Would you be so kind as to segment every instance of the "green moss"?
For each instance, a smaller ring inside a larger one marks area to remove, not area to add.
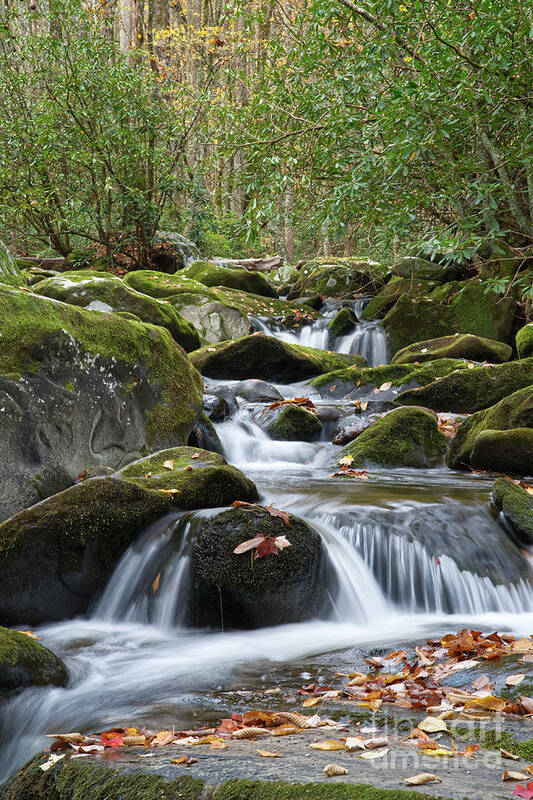
[[[385,316],[383,325],[388,335],[393,351],[397,351],[412,343],[457,333],[469,333],[505,342],[509,339],[513,322],[513,303],[510,299],[502,300],[492,293],[485,293],[481,283],[477,281],[468,283],[446,300],[442,296],[449,284],[441,288],[441,296],[433,292],[430,298],[413,299],[405,294],[400,297],[394,306]]]
[[[504,343],[469,334],[455,334],[454,336],[442,337],[414,343],[398,351],[392,359],[392,364],[403,364],[417,362],[423,362],[440,358],[463,358],[481,362],[486,361],[497,363],[508,362],[512,355],[512,348]]]
[[[289,293],[290,298],[318,293],[323,296],[332,297],[350,297],[363,292],[369,293],[382,286],[384,270],[378,263],[366,259],[348,258],[323,259],[315,259],[304,264],[300,270],[299,277]]]
[[[474,413],[497,403],[509,395],[528,386],[533,384],[533,358],[492,366],[477,366],[470,369],[453,372],[440,380],[429,383],[421,388],[407,390],[399,395],[396,402],[405,405],[420,405],[439,411],[445,411],[457,413]]]
[[[510,733],[506,731],[500,731],[492,729],[487,730],[473,729],[468,728],[470,737],[478,741],[484,749],[495,750],[504,749],[531,763],[533,760],[533,739],[522,741],[518,740]],[[505,689],[500,693],[505,696]]]
[[[533,497],[522,487],[508,480],[501,478],[495,481],[492,492],[492,500],[497,509],[503,512],[505,518],[516,534],[526,545],[533,545]],[[522,694],[527,693],[522,690]]]
[[[27,635],[4,627],[0,627],[0,691],[14,689],[27,686],[54,685],[62,686],[66,684],[68,679],[68,674],[65,666],[61,660],[39,642]]]
[[[460,425],[451,444],[447,459],[448,466],[455,469],[467,469],[470,465],[483,469],[494,469],[498,471],[514,471],[511,466],[516,465],[516,459],[524,458],[527,469],[522,473],[520,469],[515,470],[520,474],[530,474],[533,469],[533,387],[528,387],[512,394],[487,409],[476,412]],[[482,465],[479,458],[474,457],[478,438],[486,433],[509,432],[515,428],[515,433],[503,443],[503,451],[498,447],[497,436],[492,435],[488,447],[489,457],[494,459],[492,465]],[[520,443],[523,438],[524,444]]]
[[[397,275],[406,279],[418,279],[432,281],[446,281],[453,280],[457,275],[460,270],[456,264],[448,265],[438,264],[420,257],[411,256],[407,256],[400,259],[393,265],[392,270]]]
[[[516,336],[516,346],[519,357],[522,358],[533,356],[533,323],[528,323],[519,330]]]
[[[279,412],[274,420],[265,428],[272,438],[287,441],[311,441],[317,438],[320,434],[322,430],[322,424],[317,414],[311,412],[299,406],[290,404],[283,407]]]
[[[235,500],[256,500],[258,496],[256,486],[236,467],[227,464],[226,459],[219,454],[191,447],[180,447],[162,451],[130,464],[117,473],[120,478],[143,488],[169,492],[172,500],[178,507],[186,509],[229,505]]]
[[[233,268],[228,268],[221,265],[200,261],[195,261],[180,272],[183,276],[208,286],[223,286],[266,297],[277,297],[276,292],[261,273],[249,271],[245,269]]]
[[[0,349],[0,374],[15,380],[26,374],[36,372],[41,368],[40,353],[51,336],[65,330],[79,342],[83,350],[80,371],[86,367],[84,355],[99,356],[102,360],[101,367],[117,361],[129,365],[139,378],[145,373],[150,384],[159,391],[161,399],[145,412],[146,434],[149,446],[186,441],[201,404],[203,386],[200,375],[195,371],[181,349],[166,330],[160,327],[122,319],[118,316],[79,308],[34,295],[27,291],[0,287],[0,329],[2,345]]]
[[[166,301],[157,300],[130,287],[117,277],[106,273],[98,275],[89,270],[68,272],[42,281],[35,288],[34,293],[73,305],[83,307],[94,306],[97,310],[118,313],[128,317],[164,327],[168,330],[176,341],[188,352],[201,346],[198,334],[187,320],[180,316],[175,307]]]
[[[389,365],[365,368],[352,367],[323,374],[312,380],[311,383],[315,388],[320,389],[333,385],[347,385],[354,388],[375,386],[379,387],[384,383],[390,382],[395,386],[405,385],[413,382],[422,385],[433,382],[436,378],[446,375],[456,370],[462,370],[468,366],[465,362],[454,359],[438,359],[438,360],[420,365]]]
[[[65,389],[69,390],[67,391],[75,392],[75,387],[73,383],[71,382],[66,382],[65,385]]]
[[[361,314],[361,319],[368,320],[382,318],[393,306],[402,294],[406,294],[412,297],[419,297],[428,294],[434,284],[427,281],[412,280],[404,278],[392,278],[368,303]]]
[[[344,355],[299,345],[289,344],[262,334],[252,335],[202,348],[191,354],[191,362],[204,375],[215,378],[243,379],[252,378],[290,382],[301,380],[350,364],[367,364],[362,357],[354,355]]]
[[[432,466],[439,462],[447,449],[447,439],[438,429],[436,419],[431,413],[419,408],[401,408],[391,412],[374,423],[341,451],[335,458],[336,463],[348,456],[353,459],[350,466],[357,467],[375,464],[382,466],[404,466],[419,467]]]
[[[0,791],[0,800],[274,800],[369,800],[429,800],[429,795],[418,791],[386,790],[362,784],[352,784],[334,783],[292,784],[282,781],[230,780],[217,787],[207,787],[203,781],[191,775],[181,776],[169,781],[157,774],[137,774],[80,761],[64,760],[45,773],[40,770],[38,764],[42,762],[42,758],[28,765]],[[431,795],[434,800],[439,800],[439,796]]]
[[[354,313],[352,309],[347,307],[343,307],[328,324],[328,329],[331,336],[334,337],[342,336],[350,332],[355,326],[357,321]]]
[[[0,284],[4,284],[14,286],[24,286],[26,282],[25,278],[19,267],[13,259],[4,243],[0,240]]]

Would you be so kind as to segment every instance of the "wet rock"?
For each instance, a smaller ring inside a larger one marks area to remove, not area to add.
[[[428,294],[436,286],[435,282],[405,279],[394,277],[384,286],[371,299],[362,311],[360,315],[360,320],[370,320],[383,318],[387,312],[391,309],[402,294],[406,294],[411,297],[419,297]]]
[[[376,420],[381,418],[382,414],[371,414],[356,418],[353,419],[336,432],[331,442],[336,445],[346,445],[355,439],[365,430],[373,424]]]
[[[335,463],[339,465],[341,458],[352,457],[351,467],[369,466],[374,464],[379,466],[430,467],[442,462],[448,443],[447,439],[438,429],[436,416],[423,408],[399,408],[382,417],[364,431],[335,457]]]
[[[188,441],[188,445],[221,454],[223,455],[223,446],[212,422],[208,415],[202,411],[195,423]]]
[[[166,301],[152,298],[133,289],[116,276],[105,273],[99,275],[86,269],[85,271],[69,272],[42,281],[34,290],[36,294],[62,301],[69,304],[108,313],[119,312],[132,315],[139,320],[164,327],[169,331],[174,339],[188,352],[200,346],[199,335],[189,321],[179,315],[175,307]]]
[[[533,357],[523,360],[492,366],[482,366],[459,370],[427,384],[421,388],[410,389],[397,396],[397,403],[404,405],[419,405],[441,411],[460,413],[473,413],[493,405],[514,392],[533,384]]]
[[[324,613],[328,608],[326,571],[327,563],[319,534],[302,520],[291,515],[289,527],[257,506],[256,510],[233,508],[204,521],[192,544],[191,552],[192,612],[192,623],[201,626],[232,628],[254,628],[302,621]],[[250,563],[250,552],[236,555],[232,552],[239,544],[262,533],[272,537],[285,536],[292,544],[275,555],[267,555]]]
[[[207,286],[222,286],[265,297],[277,297],[277,294],[262,274],[235,267],[225,266],[197,260],[181,271],[181,277],[192,279]]]
[[[213,394],[208,394],[204,396],[203,405],[204,410],[209,418],[210,419],[216,422],[222,421],[231,415],[231,410],[230,405],[226,399],[222,396]]]
[[[236,395],[251,402],[274,402],[283,400],[283,396],[279,392],[276,387],[261,380],[253,379],[250,379],[240,382],[232,388]]]
[[[2,459],[0,463],[0,520],[71,485],[84,470],[117,468],[139,457],[149,450],[186,443],[201,407],[203,383],[183,351],[163,328],[125,320],[114,314],[104,314],[75,307],[7,287],[0,289],[0,408],[2,416]]]
[[[533,322],[531,322],[521,328],[516,335],[516,346],[518,354],[520,358],[525,358],[533,356]]]
[[[334,338],[345,335],[353,330],[357,322],[356,316],[351,308],[343,306],[327,326],[331,337]]]
[[[315,310],[318,311],[320,310],[323,304],[323,300],[321,296],[317,294],[313,295],[307,295],[300,297],[295,298],[295,302],[301,304],[306,305]]]
[[[399,276],[406,279],[437,281],[442,283],[455,280],[459,278],[463,277],[464,271],[459,265],[438,263],[419,257],[406,256],[395,262],[392,271]]]
[[[510,395],[491,407],[474,413],[460,425],[451,444],[447,459],[448,467],[455,469],[466,469],[471,468],[528,475],[533,474],[533,385]]]
[[[324,297],[347,297],[356,295],[362,292],[372,293],[383,284],[384,269],[377,263],[367,259],[349,258],[317,258],[305,263],[299,271],[299,279],[294,283],[288,298],[293,298],[310,294],[318,294]]]
[[[533,546],[533,496],[525,488],[504,478],[499,478],[494,482],[492,493],[492,499],[495,506],[502,513],[505,520],[521,544],[528,546]]]
[[[426,363],[421,365],[407,364],[403,365],[387,365],[378,367],[341,369],[318,376],[311,381],[311,385],[322,397],[342,398],[347,396],[357,399],[363,399],[373,403],[390,402],[395,400],[402,388],[421,386],[433,382],[437,378],[458,370],[467,369],[467,363],[461,360],[449,359],[438,359],[433,362]]]
[[[264,428],[273,439],[289,441],[301,441],[310,442],[318,439],[322,430],[322,423],[317,414],[295,404],[288,404],[279,408],[264,412]]]
[[[503,300],[493,293],[486,293],[480,281],[455,284],[447,284],[432,291],[431,297],[414,299],[404,293],[384,318],[383,325],[388,335],[392,350],[396,352],[410,344],[438,337],[452,335],[456,333],[468,333],[505,342],[509,341],[513,323],[513,302],[509,299]]]
[[[512,356],[512,348],[505,343],[469,334],[456,334],[452,336],[441,337],[411,344],[397,352],[392,359],[392,364],[403,364],[417,362],[421,363],[439,358],[461,358],[480,362],[487,361],[493,363],[501,363],[509,361]]]
[[[0,240],[0,285],[4,284],[12,286],[26,286],[26,281],[24,275],[15,262],[4,243]]]
[[[259,497],[254,483],[235,467],[228,464],[225,458],[218,453],[193,447],[179,447],[164,450],[130,464],[117,473],[116,477],[147,490],[151,489],[168,493],[174,505],[182,509],[208,508],[229,505],[235,500],[254,501]]]
[[[63,662],[54,654],[38,641],[24,633],[6,628],[0,626],[0,692],[24,688],[30,686],[43,686],[47,685],[64,686],[68,680],[68,671]]]
[[[143,528],[173,508],[172,495],[142,488],[129,482],[107,477],[94,479],[74,486],[10,518],[0,525],[0,621],[7,625],[20,624],[33,625],[69,618],[86,612],[94,598],[104,587],[118,559]]]
[[[240,339],[202,348],[191,354],[191,362],[204,375],[212,378],[227,379],[245,379],[254,377],[259,379],[290,383],[306,379],[334,369],[354,364],[360,365],[367,362],[359,355],[343,355],[299,345],[290,344],[262,334],[255,334]]]

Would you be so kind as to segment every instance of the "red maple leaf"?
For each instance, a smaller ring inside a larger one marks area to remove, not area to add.
[[[523,798],[525,800],[533,800],[533,780],[532,782],[528,782],[527,787],[523,785],[518,785],[514,790],[512,796]]]
[[[263,540],[256,548],[254,556],[254,560],[261,558],[267,555],[272,554],[279,555],[279,550],[275,542],[274,538],[266,536]]]

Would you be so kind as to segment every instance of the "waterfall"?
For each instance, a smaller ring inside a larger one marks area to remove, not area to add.
[[[389,363],[389,355],[386,335],[379,320],[361,321],[360,314],[369,298],[358,298],[353,303],[353,310],[358,321],[355,326],[353,331],[342,336],[332,337],[328,326],[342,306],[338,303],[328,302],[322,307],[319,318],[311,324],[303,324],[299,328],[290,330],[283,327],[268,319],[260,318],[253,318],[254,326],[265,333],[288,343],[303,345],[321,349],[330,349],[338,353],[362,355],[371,367]]]

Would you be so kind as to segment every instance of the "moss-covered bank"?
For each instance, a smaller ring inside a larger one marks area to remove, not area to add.
[[[62,661],[54,654],[39,642],[24,633],[6,628],[0,626],[0,692],[31,686],[38,686],[51,685],[62,686],[66,684],[68,679],[68,672]]]
[[[492,500],[497,509],[503,513],[505,519],[520,541],[524,544],[529,546],[533,545],[533,496],[523,487],[504,478],[500,478],[495,481],[492,492]]]
[[[228,267],[203,261],[195,261],[180,272],[182,276],[199,282],[207,286],[221,286],[235,289],[265,297],[277,297],[276,291],[269,285],[263,274],[236,267]]]
[[[392,359],[393,364],[419,363],[440,358],[448,358],[467,359],[481,362],[486,361],[494,363],[501,363],[509,361],[512,355],[512,348],[505,343],[469,334],[456,334],[453,336],[441,337],[411,344],[397,352]]]

